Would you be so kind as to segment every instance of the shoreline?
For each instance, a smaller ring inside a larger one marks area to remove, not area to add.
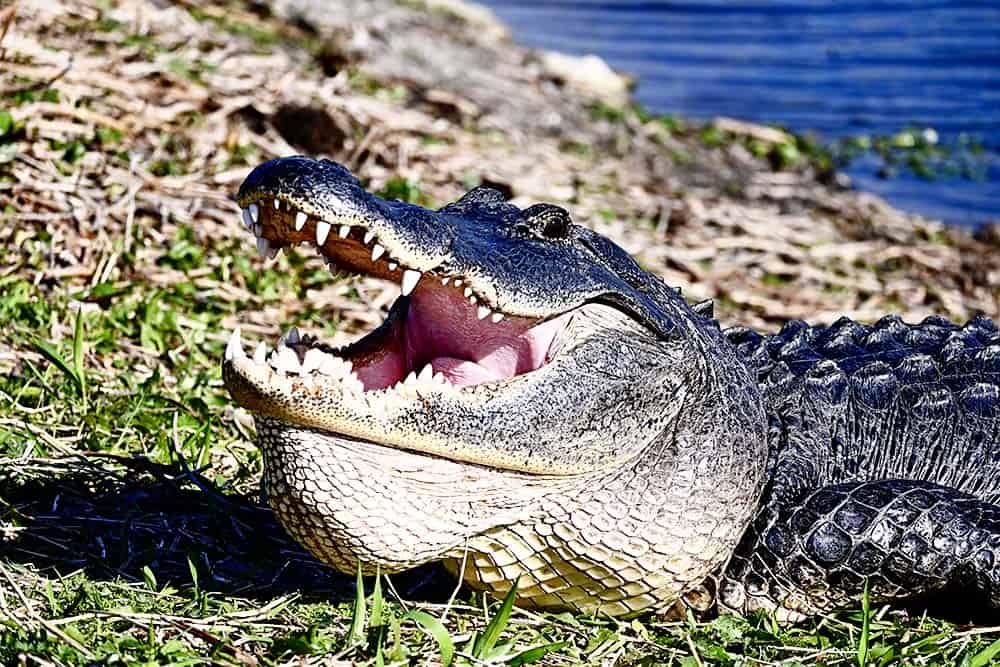
[[[693,12],[690,5],[525,3],[506,0],[475,0],[490,7],[501,20],[509,20],[518,43],[542,49],[567,49],[574,54],[595,53],[639,79],[633,97],[648,108],[708,123],[720,114],[809,135],[861,189],[881,196],[901,210],[975,229],[997,219],[1000,203],[996,196],[994,167],[1000,159],[990,135],[988,95],[982,85],[992,62],[986,53],[962,66],[957,59],[964,49],[980,53],[988,44],[982,21],[990,11],[950,1],[935,9],[917,5],[897,17],[899,29],[910,35],[929,19],[924,38],[908,45],[870,27],[893,22],[892,9],[870,5],[849,10],[832,2],[802,13],[786,5],[745,5],[728,7],[716,0]],[[941,51],[937,60],[932,45],[955,40],[954,48]],[[741,58],[744,49],[756,57]]]
[[[672,117],[648,115],[629,100],[618,107],[609,102],[625,82],[606,82],[603,99],[585,84],[558,74],[572,68],[573,57],[561,56],[555,70],[546,54],[513,44],[507,27],[494,18],[486,28],[480,6],[449,0],[447,10],[433,10],[434,3],[344,2],[337,11],[319,12],[317,0],[275,2],[276,13],[312,25],[319,34],[352,34],[347,50],[360,70],[404,88],[430,124],[434,113],[447,113],[477,134],[500,132],[506,140],[502,147],[462,136],[443,170],[431,164],[405,164],[405,177],[442,187],[441,203],[461,193],[447,183],[464,170],[478,169],[485,179],[505,187],[519,204],[547,201],[567,206],[576,219],[614,238],[691,299],[717,298],[722,321],[769,327],[794,317],[827,324],[842,314],[868,321],[893,311],[915,320],[937,313],[964,320],[977,313],[1000,317],[1000,255],[987,226],[976,240],[969,231],[899,211],[875,195],[848,189],[844,178],[822,162],[823,153],[806,138],[732,118],[701,125]],[[357,38],[378,28],[382,39]]]
[[[40,1],[23,3],[4,44],[12,56],[34,64],[7,67],[41,93],[8,107],[18,134],[7,134],[12,147],[32,159],[8,163],[8,176],[18,183],[6,199],[17,210],[22,200],[47,199],[46,215],[66,212],[83,228],[104,225],[101,244],[110,244],[130,219],[117,194],[102,189],[107,179],[139,183],[137,228],[160,225],[156,234],[169,237],[179,225],[191,225],[194,241],[206,248],[240,233],[239,225],[222,224],[237,212],[230,198],[249,168],[273,156],[296,153],[330,157],[345,164],[374,191],[439,207],[480,183],[497,186],[521,206],[544,201],[566,206],[575,220],[609,236],[691,300],[716,299],[719,321],[773,330],[791,318],[829,324],[842,315],[868,321],[893,312],[913,321],[936,314],[963,321],[979,313],[1000,318],[1000,244],[988,227],[978,241],[968,231],[899,212],[876,196],[850,190],[805,138],[730,118],[701,126],[675,117],[650,115],[630,102],[615,107],[565,76],[567,58],[546,65],[545,55],[513,44],[505,27],[459,1],[346,0],[330,8],[319,0],[285,0],[226,9],[187,3],[159,8],[139,0],[127,0],[105,18],[99,9],[80,11],[77,21],[95,34],[48,37],[41,24],[55,15]],[[88,200],[31,186],[49,178],[39,164],[61,156],[64,144],[81,149],[79,161],[65,165],[65,182],[94,186]],[[93,267],[85,260],[57,269],[82,276],[124,277],[144,267]],[[198,49],[196,41],[222,39],[227,48]],[[132,173],[119,156],[124,146],[137,162]],[[143,211],[169,211],[162,224]],[[49,79],[56,101],[42,100]],[[0,234],[8,242],[16,232],[9,224]],[[283,315],[291,316],[304,305],[290,304]],[[85,99],[85,115],[75,108]]]
[[[284,664],[337,660],[391,664],[436,663],[448,647],[467,654],[483,631],[503,638],[478,660],[538,659],[543,664],[752,660],[761,664],[853,662],[863,627],[872,629],[872,651],[888,645],[901,656],[941,655],[980,662],[996,652],[990,632],[900,610],[839,613],[809,627],[779,628],[768,615],[676,622],[651,616],[624,623],[515,609],[500,621],[502,605],[469,596],[431,566],[385,579],[384,597],[321,564],[281,530],[260,498],[262,460],[247,413],[234,407],[221,381],[220,364],[230,331],[239,325],[247,340],[272,342],[293,326],[338,346],[379,325],[401,288],[387,281],[334,277],[309,245],[262,260],[232,196],[252,167],[278,154],[307,153],[342,161],[379,195],[438,208],[480,183],[499,188],[524,205],[546,200],[566,207],[578,222],[605,233],[692,300],[712,296],[722,325],[749,324],[771,332],[792,316],[831,322],[844,313],[871,320],[894,311],[913,321],[933,312],[962,320],[978,310],[997,318],[1000,248],[929,221],[903,215],[873,197],[845,190],[808,160],[792,163],[781,152],[798,139],[731,120],[712,128],[592,101],[546,73],[537,55],[510,45],[499,31],[456,17],[453,7],[431,11],[387,0],[344,0],[310,22],[283,2],[284,19],[254,1],[204,5],[193,0],[19,0],[15,10],[0,10],[3,52],[0,63],[0,327],[0,485],[0,574],[6,588],[0,662],[89,663],[113,656],[132,662]],[[443,625],[431,637],[412,611]]]

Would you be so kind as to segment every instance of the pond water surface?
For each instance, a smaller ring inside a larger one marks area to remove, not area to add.
[[[907,128],[918,128],[916,135],[936,136],[946,155],[934,169],[935,178],[920,178],[904,165],[892,168],[890,178],[879,177],[886,164],[874,154],[861,158],[845,169],[859,188],[879,193],[901,208],[962,225],[1000,219],[1000,2],[941,0],[871,2],[819,0],[641,2],[637,0],[481,0],[512,28],[515,40],[525,45],[577,54],[597,53],[615,68],[639,76],[636,99],[651,111],[705,120],[720,115],[785,126],[796,131],[814,131],[827,143],[843,137],[894,135]]]

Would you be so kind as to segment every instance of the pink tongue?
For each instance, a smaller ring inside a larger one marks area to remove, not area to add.
[[[498,373],[494,370],[483,366],[476,362],[450,357],[437,357],[430,362],[435,373],[440,372],[456,387],[462,387],[484,383],[505,378],[511,376]]]
[[[556,333],[563,325],[558,319],[537,325],[530,320],[508,317],[495,324],[490,317],[478,319],[476,306],[472,305],[457,290],[429,285],[422,282],[412,295],[405,326],[407,367],[418,372],[430,363],[434,371],[443,373],[453,385],[461,387],[504,379],[539,368],[545,363],[545,357]]]

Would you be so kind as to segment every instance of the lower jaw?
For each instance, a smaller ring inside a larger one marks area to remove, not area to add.
[[[461,503],[452,493],[460,480],[493,473],[424,454],[399,450],[375,443],[298,427],[275,419],[257,417],[258,440],[264,457],[265,486],[269,503],[287,532],[324,562],[345,573],[353,574],[360,563],[364,574],[393,573],[445,558],[469,537],[469,531],[488,528],[485,522],[489,517],[475,518],[471,505]]]
[[[518,579],[517,604],[530,608],[561,609],[626,616],[665,606],[680,593],[683,584],[664,569],[651,572],[640,570],[634,561],[577,537],[577,528],[565,522],[542,531],[530,508],[540,502],[555,502],[571,508],[577,495],[572,489],[556,487],[545,493],[556,495],[546,501],[537,496],[518,497],[519,485],[511,473],[469,466],[416,453],[404,452],[340,436],[320,435],[270,419],[258,419],[269,503],[290,535],[321,560],[344,573],[391,574],[436,561],[473,588],[502,598]],[[483,497],[470,503],[469,489],[476,489]]]

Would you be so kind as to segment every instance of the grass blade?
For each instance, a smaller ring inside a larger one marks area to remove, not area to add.
[[[154,574],[151,569],[147,566],[142,566],[142,572],[144,581],[148,589],[152,592],[157,592],[157,582]]]
[[[82,398],[83,389],[80,380],[76,375],[74,370],[59,354],[55,347],[44,341],[40,340],[35,340],[33,344],[36,350],[51,363],[57,367],[75,386]]]
[[[377,568],[372,597],[371,611],[369,621],[371,627],[381,626],[383,623],[384,599],[382,594],[381,579],[380,571]]]
[[[869,655],[870,624],[871,620],[870,603],[870,595],[869,580],[866,579],[861,601],[862,605],[862,624],[860,636],[857,649],[857,660],[859,667],[866,667]]]
[[[187,560],[189,571],[195,594],[199,593],[199,587],[198,572],[196,567],[192,561],[190,557],[188,557]]]
[[[978,653],[969,660],[970,667],[986,667],[987,665],[994,664],[994,660],[1000,653],[1000,638],[992,643],[986,648]]]
[[[552,652],[559,651],[569,644],[565,641],[561,641],[533,647],[524,650],[509,659],[506,664],[510,667],[515,667],[536,662]]]
[[[478,639],[473,650],[473,656],[482,659],[486,659],[492,650],[509,620],[515,599],[520,576],[518,577],[506,595],[497,612],[488,624],[483,633]]]
[[[349,646],[361,641],[365,629],[366,617],[366,606],[363,580],[360,561],[356,571],[356,592],[351,624],[349,629],[347,641]]]
[[[81,306],[77,308],[74,328],[73,349],[73,368],[85,406],[87,399],[87,391],[84,364],[84,352],[83,345],[84,341],[83,310]]]
[[[390,633],[392,646],[389,658],[392,660],[400,659],[403,657],[403,653],[401,645],[401,622],[398,617],[392,616],[390,622]]]
[[[447,630],[439,620],[427,613],[420,610],[410,610],[404,617],[404,618],[413,620],[423,627],[437,642],[439,647],[441,658],[442,667],[449,667],[454,656],[454,642]]]

